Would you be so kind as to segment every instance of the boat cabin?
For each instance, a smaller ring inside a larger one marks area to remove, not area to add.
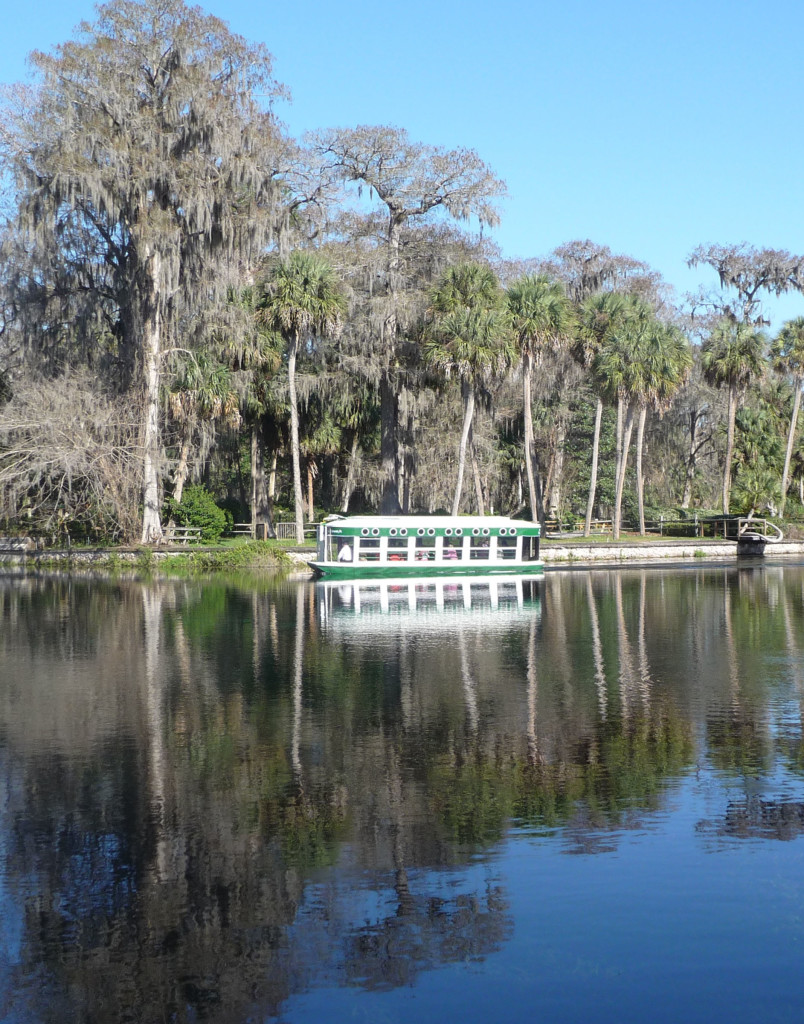
[[[538,524],[501,517],[401,516],[356,516],[347,518],[331,517],[318,526],[316,559],[312,564],[319,574],[349,578],[364,576],[493,574],[517,572],[532,572],[540,570],[539,551],[540,528]]]

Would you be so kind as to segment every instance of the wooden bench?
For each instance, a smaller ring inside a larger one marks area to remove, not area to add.
[[[254,534],[254,530],[251,523],[234,523],[232,530],[232,534],[235,536],[246,536],[253,538]]]
[[[202,528],[193,526],[167,526],[163,534],[162,543],[167,544],[187,545],[189,543],[199,543],[201,540]]]

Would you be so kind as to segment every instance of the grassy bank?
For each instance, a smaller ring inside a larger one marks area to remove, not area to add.
[[[147,577],[160,576],[185,577],[217,573],[237,572],[247,570],[289,572],[298,566],[288,552],[288,544],[274,541],[239,541],[228,545],[198,546],[178,550],[145,547],[129,548],[77,548],[8,554],[2,557],[2,564],[22,567],[30,571],[89,571],[107,573],[111,575],[130,574]]]

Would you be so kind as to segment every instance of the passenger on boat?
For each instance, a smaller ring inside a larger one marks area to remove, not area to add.
[[[448,546],[444,548],[443,557],[448,560],[454,560],[458,558],[458,554],[457,550],[453,547]]]
[[[342,544],[339,549],[337,559],[340,562],[351,562],[353,558],[353,553],[351,544],[347,542]]]

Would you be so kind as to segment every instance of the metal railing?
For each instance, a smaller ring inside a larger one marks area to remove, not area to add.
[[[276,533],[277,539],[286,539],[295,540],[297,535],[296,528],[297,524],[295,522],[278,522],[274,524]],[[305,538],[315,538],[316,534],[316,523],[304,524],[303,529]]]
[[[278,522],[274,524],[276,538],[284,540],[296,540],[296,526],[295,522]],[[255,527],[250,523],[234,523],[231,532],[231,536],[255,537]],[[303,525],[305,538],[315,538],[316,532],[316,523]],[[257,523],[256,536],[261,537],[260,527],[268,525],[263,523]]]
[[[757,533],[770,540],[781,540],[781,529],[766,519],[735,516],[701,516],[693,512],[689,518],[672,518],[663,516],[645,522],[645,534],[657,534],[669,538],[720,538],[737,541],[746,531]],[[545,537],[583,534],[584,521],[562,522],[556,519],[547,519],[545,526]],[[612,533],[612,519],[592,521],[592,534]],[[638,523],[624,519],[622,526],[622,533],[638,533]]]

